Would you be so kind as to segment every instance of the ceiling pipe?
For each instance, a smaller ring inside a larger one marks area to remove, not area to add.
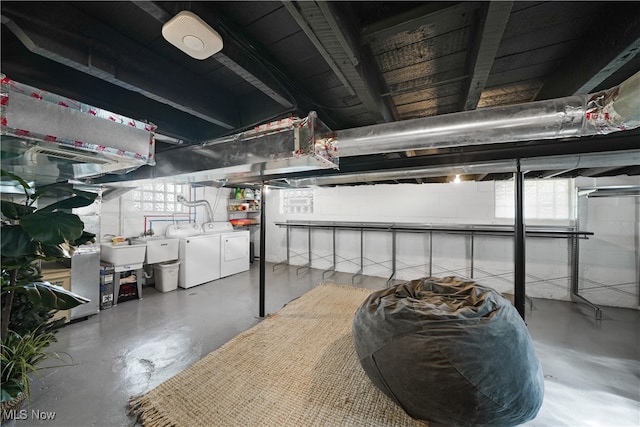
[[[337,185],[362,182],[372,182],[394,180],[463,175],[498,173],[513,173],[516,169],[516,161],[503,161],[451,166],[435,167],[348,174],[291,179],[286,180],[290,187],[299,187]],[[602,166],[623,167],[640,163],[640,149],[621,153],[599,153],[574,156],[554,156],[538,158],[527,158],[521,160],[521,170],[528,172],[555,169],[569,170]]]
[[[337,152],[338,157],[346,157],[421,149],[454,147],[548,139],[556,139],[606,134],[640,127],[640,71],[622,83],[611,89],[595,93],[515,105],[482,109],[348,129],[325,134],[323,143],[330,151]]]

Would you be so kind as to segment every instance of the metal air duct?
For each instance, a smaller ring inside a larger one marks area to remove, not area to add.
[[[182,183],[207,182],[233,179],[237,182],[254,181],[268,175],[283,174],[319,169],[338,168],[338,159],[322,145],[316,143],[321,140],[320,136],[329,132],[329,128],[317,118],[317,114],[313,110],[307,117],[301,118],[290,117],[261,125],[247,131],[228,136],[206,141],[200,144],[187,146],[158,153],[156,158],[157,164],[154,168],[142,168],[131,174],[131,181],[165,178]]]
[[[547,139],[558,139],[602,134],[633,129],[640,126],[640,72],[637,73],[618,86],[601,92],[502,107],[496,107],[382,124],[338,131],[325,135],[324,144],[340,157],[358,156],[410,150],[466,146]]]
[[[155,163],[154,125],[129,118],[11,80],[0,74],[0,133],[2,141],[2,167],[27,179],[34,179],[37,185],[90,177],[107,173],[125,173],[147,164],[151,165]]]

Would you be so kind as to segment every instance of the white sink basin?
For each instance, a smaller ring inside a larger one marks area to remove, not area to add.
[[[145,237],[143,238],[135,239],[131,242],[135,244],[146,244],[146,264],[153,264],[161,262],[165,262],[178,259],[179,238],[149,237]]]
[[[117,266],[141,264],[144,262],[146,251],[146,244],[134,244],[128,245],[124,244],[114,245],[110,243],[101,243],[101,252],[100,259],[104,262]]]

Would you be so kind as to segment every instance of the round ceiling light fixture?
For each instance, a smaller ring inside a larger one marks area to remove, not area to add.
[[[212,28],[198,16],[189,11],[181,11],[162,26],[162,36],[170,43],[192,57],[201,60],[208,58],[221,50],[223,46],[223,42],[219,33]]]

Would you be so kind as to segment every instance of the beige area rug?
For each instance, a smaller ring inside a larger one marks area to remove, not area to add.
[[[427,422],[418,421],[410,417],[372,384],[361,367],[352,342],[351,327],[354,312],[371,291],[347,286],[321,284],[285,307],[206,356],[194,365],[142,396],[130,399],[130,407],[144,426],[299,426],[428,426]]]

